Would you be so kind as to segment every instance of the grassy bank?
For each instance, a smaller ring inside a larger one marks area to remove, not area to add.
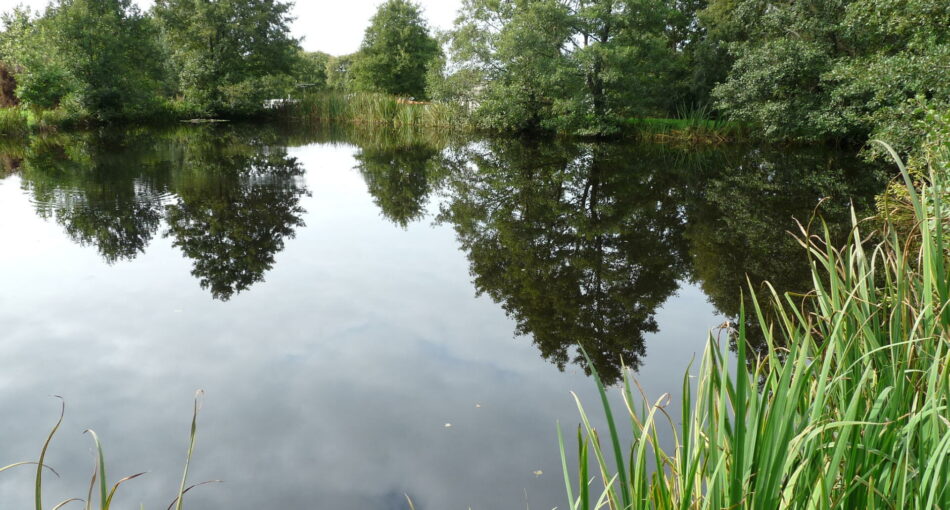
[[[675,117],[669,118],[632,118],[627,120],[627,128],[641,139],[662,142],[683,142],[693,144],[714,144],[741,141],[750,139],[750,133],[743,125],[717,118],[711,108],[707,106],[699,106],[687,107],[683,106],[677,110]]]
[[[814,287],[805,297],[773,294],[775,314],[766,314],[754,299],[748,301],[748,314],[758,320],[770,348],[765,356],[752,358],[746,347],[745,311],[738,321],[738,330],[725,333],[735,348],[735,356],[729,355],[713,337],[699,363],[695,389],[689,372],[682,378],[683,401],[672,403],[682,411],[682,423],[676,427],[667,417],[668,395],[653,401],[635,394],[629,373],[621,390],[627,409],[611,411],[605,396],[603,403],[609,425],[609,435],[593,430],[579,401],[583,424],[578,433],[579,483],[572,484],[561,437],[564,472],[570,508],[653,509],[711,508],[716,509],[836,508],[925,509],[950,507],[950,312],[947,193],[950,166],[950,132],[944,119],[932,138],[917,173],[926,177],[915,181],[901,163],[910,222],[899,226],[887,221],[875,244],[868,241],[866,229],[878,223],[855,220],[851,241],[841,248],[831,246],[827,232],[801,232],[801,242],[812,268]],[[590,489],[587,459],[592,456],[603,487]],[[629,427],[633,432],[633,445],[619,444],[617,427]],[[675,448],[664,448],[659,440],[664,427],[674,435]],[[602,449],[599,438],[610,435]]]
[[[163,108],[135,117],[113,119],[107,122],[99,120],[92,116],[68,111],[62,108],[48,109],[32,109],[20,106],[14,107],[0,108],[0,136],[9,137],[20,137],[36,133],[47,133],[74,129],[89,128],[104,125],[155,125],[166,124],[190,118],[195,116],[184,109],[170,103]]]
[[[720,120],[677,118],[640,118],[628,120],[628,128],[640,139],[658,142],[679,142],[709,144],[726,143],[747,140],[749,135],[740,125]]]
[[[395,96],[378,93],[349,93],[330,91],[303,94],[297,98],[295,103],[272,109],[262,107],[256,111],[245,110],[219,116],[225,120],[263,119],[268,121],[289,120],[305,124],[357,124],[375,127],[450,129],[454,131],[466,130],[468,126],[460,112],[460,107],[443,103],[410,102]],[[0,136],[14,137],[27,135],[31,133],[43,133],[79,127],[92,127],[103,123],[91,117],[73,115],[62,109],[42,110],[33,110],[21,107],[0,108]],[[207,117],[200,112],[192,110],[178,102],[170,101],[161,108],[142,116],[131,118],[114,119],[108,124],[131,125],[160,125]]]

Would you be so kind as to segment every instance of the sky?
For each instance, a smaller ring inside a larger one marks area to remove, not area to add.
[[[292,32],[295,37],[303,38],[302,45],[306,51],[322,51],[335,55],[340,55],[355,52],[358,48],[363,36],[364,31],[377,7],[384,0],[297,0],[292,12],[296,18],[292,25]],[[461,4],[461,0],[414,0],[422,6],[424,15],[432,29],[447,29],[451,27],[457,10]],[[22,3],[35,9],[43,9],[49,0],[0,0],[0,11],[6,11]],[[153,0],[135,0],[141,8],[146,9],[153,5]]]

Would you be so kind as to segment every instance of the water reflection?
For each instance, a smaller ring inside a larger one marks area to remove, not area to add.
[[[298,178],[305,172],[295,158],[287,156],[285,148],[258,137],[241,137],[232,131],[224,133],[204,131],[198,136],[188,136],[181,146],[174,187],[175,199],[166,209],[168,228],[166,235],[174,239],[173,244],[194,262],[192,273],[215,298],[225,300],[261,281],[274,262],[274,256],[284,248],[284,239],[293,237],[295,229],[303,226],[300,198],[306,191]]]
[[[453,225],[468,256],[477,289],[490,295],[517,321],[519,333],[531,336],[544,357],[563,368],[568,361],[585,364],[572,348],[583,345],[607,381],[617,381],[622,362],[636,369],[644,355],[644,333],[656,332],[655,313],[686,279],[698,283],[721,314],[737,319],[742,295],[751,281],[765,310],[769,310],[765,281],[771,282],[780,293],[809,289],[810,275],[804,253],[790,232],[796,230],[796,219],[806,223],[817,214],[829,227],[833,239],[841,239],[850,230],[852,202],[860,218],[872,211],[874,194],[882,188],[885,175],[846,154],[821,148],[788,150],[739,147],[687,151],[661,146],[615,146],[564,142],[530,143],[511,141],[472,145],[453,158],[448,199],[440,218]],[[747,320],[753,349],[765,349],[757,320]]]
[[[777,149],[745,148],[740,150],[720,152],[697,168],[695,175],[701,176],[685,204],[687,218],[685,235],[690,245],[690,276],[703,290],[712,304],[723,314],[736,319],[739,314],[743,294],[748,297],[750,284],[765,312],[771,316],[770,290],[762,283],[768,281],[781,294],[786,292],[801,293],[812,287],[807,258],[796,237],[803,235],[797,222],[813,233],[822,235],[822,222],[827,226],[834,243],[842,242],[851,229],[851,205],[860,219],[873,214],[875,194],[882,190],[889,170],[866,165],[850,154],[819,148],[788,150]],[[758,320],[748,319],[746,325],[752,348],[762,351],[766,348]]]
[[[655,311],[677,290],[677,282],[685,272],[686,245],[674,172],[658,172],[650,165],[629,165],[632,153],[603,145],[498,141],[473,146],[452,155],[448,199],[439,220],[453,224],[463,250],[467,251],[476,288],[498,301],[516,322],[519,334],[531,337],[543,356],[563,369],[568,362],[586,364],[574,347],[582,345],[607,381],[619,378],[621,360],[636,369],[644,352],[644,335],[656,331]]]
[[[273,265],[274,255],[283,249],[284,239],[294,236],[294,229],[303,226],[300,197],[307,193],[300,178],[305,171],[286,151],[286,146],[274,130],[205,127],[161,132],[94,132],[33,138],[26,149],[8,157],[22,177],[23,188],[31,194],[38,215],[62,225],[68,236],[78,244],[95,247],[107,263],[132,259],[143,253],[164,222],[167,227],[163,234],[193,262],[193,276],[217,299],[225,300],[259,282]]]
[[[442,175],[437,156],[442,152],[436,147],[422,142],[381,147],[369,145],[361,147],[355,155],[359,169],[375,202],[385,217],[404,228],[410,223],[422,219],[432,189],[439,185],[437,176]]]
[[[687,280],[698,283],[721,314],[736,317],[745,281],[770,281],[782,292],[808,288],[807,263],[789,231],[818,211],[838,238],[848,232],[852,200],[860,216],[871,210],[873,194],[882,188],[882,175],[848,155],[830,150],[746,147],[685,149],[649,145],[507,140],[437,140],[420,133],[344,128],[314,131],[287,127],[203,126],[161,132],[97,133],[36,137],[27,146],[0,148],[0,161],[5,173],[18,172],[38,214],[61,225],[72,241],[95,248],[108,263],[135,258],[160,232],[192,262],[192,274],[215,299],[227,300],[264,279],[286,242],[303,225],[304,167],[286,152],[288,146],[321,143],[356,145],[355,164],[382,215],[404,229],[437,208],[436,221],[452,227],[468,260],[475,288],[498,303],[516,323],[516,334],[530,337],[544,358],[563,368],[572,363],[586,366],[575,347],[583,345],[607,380],[617,380],[622,362],[637,369],[646,355],[645,338],[659,328],[654,315]]]
[[[69,238],[82,245],[95,247],[108,263],[132,258],[143,252],[160,227],[163,207],[163,198],[167,193],[170,180],[170,167],[165,161],[149,158],[152,151],[150,142],[134,134],[118,137],[91,134],[34,138],[21,156],[18,166],[25,187],[32,195],[37,214],[46,219],[53,219],[64,228]]]

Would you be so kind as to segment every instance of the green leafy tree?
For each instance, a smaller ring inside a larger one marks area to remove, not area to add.
[[[481,127],[506,131],[535,131],[546,128],[546,122],[552,118],[555,98],[562,93],[559,89],[561,75],[565,68],[561,50],[571,35],[569,12],[564,6],[553,0],[539,0],[523,2],[476,0],[465,0],[454,30],[450,35],[451,65],[455,74],[463,73],[469,75],[467,82],[471,89],[469,95],[475,108],[473,118]]]
[[[441,53],[438,42],[432,37],[418,5],[406,0],[387,0],[378,9],[365,33],[363,42],[351,69],[355,86],[364,90],[380,91],[395,95],[422,98],[426,98],[426,74],[430,65]]]
[[[157,107],[162,88],[162,55],[159,49],[156,26],[129,0],[61,0],[52,15],[47,14],[51,37],[60,52],[69,72],[79,82],[78,99],[82,107],[100,119],[123,116],[141,116],[151,113]]]
[[[163,90],[163,57],[158,41],[158,33],[152,21],[128,0],[59,0],[49,6],[42,17],[32,21],[23,11],[14,11],[5,23],[10,37],[4,37],[0,51],[16,66],[17,96],[28,105],[41,108],[52,108],[62,105],[76,115],[103,120],[125,117],[141,117],[152,113],[160,106]]]
[[[24,43],[34,25],[35,16],[29,7],[19,6],[9,11],[0,14],[0,24],[2,24],[2,30],[0,30],[0,60],[11,66],[16,64]]]
[[[258,109],[263,99],[283,95],[293,84],[292,74],[299,49],[297,41],[289,35],[290,4],[277,0],[157,0],[153,11],[160,22],[165,40],[169,48],[180,88],[187,102],[201,112],[209,114],[234,113],[251,113]]]
[[[306,52],[301,50],[298,54],[298,59],[293,69],[293,75],[296,80],[299,87],[304,87],[308,89],[321,89],[326,87],[328,82],[327,67],[332,55],[321,52]]]
[[[10,11],[0,14],[0,108],[14,106],[20,102],[16,94],[17,82],[15,76],[22,68],[18,64],[19,54],[33,27],[34,23],[32,11],[28,7],[19,6]]]
[[[713,91],[719,107],[734,119],[757,125],[768,138],[823,139],[833,137],[863,141],[872,132],[907,150],[919,142],[920,133],[904,127],[915,125],[907,119],[921,116],[915,97],[920,96],[938,108],[950,106],[950,81],[946,80],[950,58],[950,4],[942,0],[819,0],[768,2],[761,0],[713,0],[706,12],[719,14],[705,19],[713,23],[710,29],[731,34],[730,50],[736,59],[727,79]]]
[[[609,134],[617,131],[621,123],[630,116],[662,115],[671,109],[676,98],[675,74],[677,61],[676,43],[670,43],[666,29],[671,26],[670,15],[672,11],[663,1],[655,0],[622,1],[618,0],[575,0],[567,4],[572,15],[571,25],[576,32],[570,36],[571,47],[568,62],[570,73],[567,77],[570,83],[583,83],[582,87],[573,94],[568,93],[559,108],[558,117],[569,120],[565,130],[588,134]],[[570,113],[583,116],[571,119]],[[679,37],[689,37],[684,33]]]
[[[331,56],[328,60],[326,64],[327,87],[333,90],[342,91],[351,90],[353,78],[351,71],[355,54],[338,56]]]
[[[665,110],[670,103],[669,82],[675,70],[676,50],[665,33],[669,9],[662,0],[540,0],[514,1],[466,0],[450,37],[451,62],[447,65],[470,86],[475,120],[484,127],[508,131],[554,130],[582,134],[609,134],[617,132],[627,116],[653,114]]]

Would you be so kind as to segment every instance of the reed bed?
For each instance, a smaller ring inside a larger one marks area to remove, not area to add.
[[[716,118],[711,108],[705,105],[684,106],[678,107],[675,118],[651,118],[647,117],[630,119],[628,123],[640,138],[658,142],[679,142],[693,144],[719,144],[747,138],[747,134],[740,124]]]
[[[444,103],[423,103],[408,101],[387,94],[364,92],[346,93],[330,91],[310,94],[301,98],[298,103],[285,108],[285,114],[293,118],[313,123],[347,122],[351,123],[400,127],[412,126],[417,127],[462,128],[464,124],[460,122],[455,107]]]
[[[635,390],[635,380],[628,372],[620,389],[626,407],[614,415],[596,371],[609,430],[603,447],[600,432],[592,427],[581,401],[577,402],[583,424],[578,430],[578,480],[572,484],[563,435],[558,431],[570,509],[950,509],[950,282],[948,278],[947,193],[950,138],[943,138],[932,153],[925,180],[915,182],[895,154],[914,214],[913,229],[889,228],[867,239],[862,231],[869,223],[854,218],[850,239],[842,248],[833,247],[826,227],[816,236],[804,229],[799,239],[811,264],[814,289],[803,298],[771,292],[775,312],[766,314],[750,291],[748,316],[759,323],[768,343],[768,353],[753,358],[746,344],[746,309],[740,314],[737,329],[729,334],[736,351],[730,355],[711,334],[694,385],[688,370],[682,381],[682,401],[672,405],[670,395],[651,401]],[[618,427],[628,427],[633,433],[632,445],[620,444]],[[668,406],[679,406],[682,422],[674,427]],[[674,448],[661,445],[662,429],[673,435]],[[597,475],[587,473],[590,456]]]
[[[22,109],[16,107],[10,107],[6,108],[0,108],[0,136],[21,136],[27,134],[29,130],[27,122],[27,117]]]

